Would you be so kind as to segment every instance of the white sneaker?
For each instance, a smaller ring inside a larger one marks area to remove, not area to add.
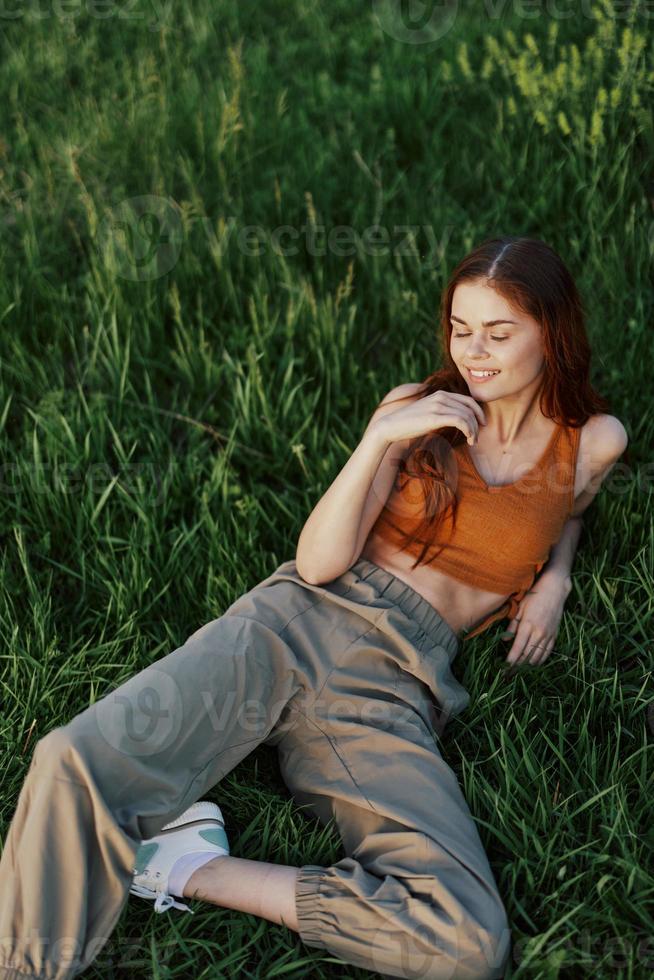
[[[221,811],[218,805],[209,801],[197,801],[175,820],[165,825],[159,834],[142,842],[135,856],[133,872],[133,883],[130,889],[131,894],[154,901],[154,911],[161,913],[172,907],[193,913],[188,906],[178,902],[168,893],[168,879],[174,865],[182,856],[192,853],[215,851],[216,855],[229,855],[229,846]]]

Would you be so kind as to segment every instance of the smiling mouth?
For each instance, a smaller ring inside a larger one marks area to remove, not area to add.
[[[486,373],[487,372],[480,372],[474,375],[470,368],[466,368],[467,372],[470,378],[474,380],[484,380],[488,378],[493,377],[501,373],[499,370]]]

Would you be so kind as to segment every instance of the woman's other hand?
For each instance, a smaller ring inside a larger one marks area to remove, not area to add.
[[[527,593],[519,604],[518,611],[501,637],[503,639],[515,639],[506,657],[506,662],[512,665],[528,663],[535,666],[544,663],[552,651],[561,621],[566,600],[572,588],[569,578],[562,579],[558,576],[547,577],[544,572],[539,578],[534,588]]]

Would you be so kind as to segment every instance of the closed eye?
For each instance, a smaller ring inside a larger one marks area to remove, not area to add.
[[[508,337],[493,337],[491,334],[491,339],[500,342],[498,341],[503,341],[509,339]],[[462,333],[454,333],[453,335],[455,338],[467,336],[470,334]]]

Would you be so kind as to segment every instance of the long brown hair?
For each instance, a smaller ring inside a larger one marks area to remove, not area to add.
[[[453,327],[450,319],[454,290],[460,283],[481,280],[495,289],[515,308],[536,320],[542,328],[545,368],[539,403],[543,415],[566,427],[582,427],[591,415],[610,412],[609,402],[593,388],[589,380],[591,351],[586,331],[582,301],[571,274],[558,254],[542,240],[516,236],[502,236],[485,240],[461,260],[452,273],[441,297],[440,314],[441,325],[440,338],[443,367],[426,377],[413,397],[422,398],[439,389],[469,395],[469,388],[450,355],[450,340]],[[410,464],[404,458],[398,465],[399,478],[416,478],[424,496],[424,516],[411,534],[406,532],[386,518],[404,537],[403,549],[417,540],[425,543],[413,566],[429,564],[441,549],[424,561],[438,525],[450,514],[454,527],[458,502],[449,481],[447,457],[450,449],[466,440],[464,434],[456,427],[445,427],[412,440],[409,446]]]

